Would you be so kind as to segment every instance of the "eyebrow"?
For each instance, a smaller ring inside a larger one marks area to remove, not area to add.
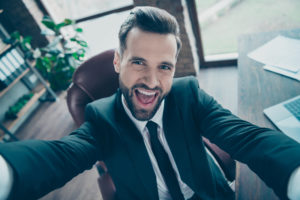
[[[173,68],[174,66],[172,63],[168,62],[162,62],[161,64],[167,65]]]
[[[133,56],[133,57],[129,59],[129,61],[133,61],[137,60],[142,61],[147,63],[147,60],[141,57]],[[164,61],[159,64],[162,64],[167,65],[171,67],[175,67],[174,66],[171,62]]]
[[[131,61],[137,60],[147,62],[146,59],[145,59],[141,57],[134,56],[128,60]]]

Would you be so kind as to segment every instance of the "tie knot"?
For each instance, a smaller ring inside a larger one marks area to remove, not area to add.
[[[157,124],[156,123],[152,121],[148,121],[147,125],[146,123],[146,127],[147,127],[150,134],[151,135],[157,135]]]

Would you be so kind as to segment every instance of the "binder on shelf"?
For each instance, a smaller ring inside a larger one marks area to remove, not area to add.
[[[24,70],[28,68],[27,67],[24,59],[16,49],[12,49],[10,53],[11,53],[11,54],[17,61],[17,62],[21,64],[21,66]]]
[[[3,57],[2,57],[0,62],[2,62],[2,63],[7,69],[11,71],[11,72],[15,77],[16,79],[21,73],[17,71],[14,67],[14,65],[13,67],[4,55]]]
[[[5,84],[9,85],[12,81],[7,78],[9,77],[5,77],[7,76],[0,70],[0,81],[1,79],[4,83],[5,81]]]
[[[3,57],[2,57],[0,61],[5,68],[10,71],[12,75],[14,78],[14,79],[18,78],[18,77],[20,74],[14,67],[10,65],[11,64],[7,62],[9,61]]]
[[[22,68],[20,63],[17,62],[16,58],[13,57],[11,53],[11,51],[7,53],[6,56],[9,62],[21,73],[26,69],[24,69]]]
[[[0,72],[0,91],[2,91],[4,89],[11,83],[1,71]]]
[[[11,71],[8,70],[0,60],[0,72],[2,72],[5,76],[5,77],[11,81],[11,82],[16,78],[12,75]]]
[[[9,64],[11,68],[12,67],[16,70],[19,75],[22,74],[23,70],[20,68],[18,63],[17,62],[13,62],[9,57],[7,52],[5,56],[4,57],[4,58],[8,64],[8,66]]]

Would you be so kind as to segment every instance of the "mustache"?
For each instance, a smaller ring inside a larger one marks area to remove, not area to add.
[[[133,90],[137,88],[142,88],[147,90],[160,91],[158,92],[162,93],[162,89],[159,87],[151,88],[146,85],[141,83],[142,84],[137,84],[132,87],[132,91]]]

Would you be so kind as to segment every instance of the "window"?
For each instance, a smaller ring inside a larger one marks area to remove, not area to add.
[[[106,50],[118,47],[118,32],[119,28],[125,17],[129,14],[129,10],[133,7],[133,0],[121,0],[123,1],[115,0],[72,0],[72,4],[69,0],[42,0],[43,5],[49,13],[49,14],[56,23],[62,22],[65,18],[69,18],[75,20],[78,26],[83,29],[82,35],[87,42],[89,47],[88,56],[89,57],[99,53]],[[68,26],[62,29],[64,31],[68,29]]]
[[[238,38],[240,35],[253,33],[275,31],[287,29],[293,29],[300,28],[300,14],[299,10],[300,6],[300,1],[296,0],[227,0],[192,0],[194,4],[188,5],[195,7],[198,24],[192,24],[197,27],[200,23],[200,32],[198,37],[200,37],[204,64],[210,61],[217,59],[223,60],[237,58],[238,44]]]

